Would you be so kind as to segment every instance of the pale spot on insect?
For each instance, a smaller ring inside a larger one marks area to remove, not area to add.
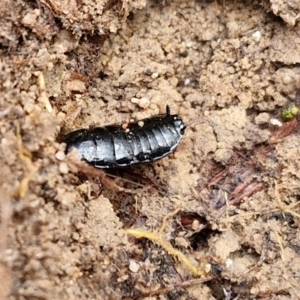
[[[141,128],[142,127],[144,126],[144,122],[143,121],[139,121],[138,124]]]

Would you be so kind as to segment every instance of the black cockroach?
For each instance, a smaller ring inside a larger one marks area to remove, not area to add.
[[[83,160],[97,168],[103,168],[126,167],[135,164],[149,163],[160,159],[172,153],[178,145],[182,138],[186,127],[181,118],[177,115],[171,115],[169,105],[166,108],[166,114],[155,116],[132,123],[127,124],[126,129],[119,125],[110,125],[102,127],[98,127],[89,129],[82,129],[71,132],[65,136],[63,141],[67,144],[66,149],[66,153],[70,152],[73,148],[77,149],[80,156]]]

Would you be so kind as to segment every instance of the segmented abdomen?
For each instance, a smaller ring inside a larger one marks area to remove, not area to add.
[[[74,148],[76,148],[81,158],[98,168],[124,167],[135,164],[152,162],[162,158],[174,151],[183,137],[185,126],[181,118],[176,115],[170,115],[167,109],[166,115],[161,116],[157,116],[133,123],[129,123],[126,131],[120,126],[112,125],[90,129],[82,129],[70,133],[64,138],[67,145],[66,152],[70,151]]]

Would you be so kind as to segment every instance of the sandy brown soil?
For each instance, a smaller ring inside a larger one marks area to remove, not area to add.
[[[300,106],[300,48],[299,1],[179,1],[52,0],[6,0],[0,2],[0,84],[1,167],[0,186],[1,203],[0,244],[0,299],[300,299],[300,214],[298,205],[300,198],[300,142],[297,116],[284,123],[281,117],[282,110],[291,106]],[[100,174],[104,188],[100,196],[92,169],[77,161],[76,154],[64,155],[64,144],[59,142],[65,133],[75,129],[121,122],[128,118],[140,119],[164,112],[166,104],[183,118],[187,126],[186,134],[175,154],[153,164],[133,167],[130,172],[143,174],[133,178],[129,171],[116,174],[116,178],[107,180],[107,175]],[[128,228],[142,229],[147,238],[140,239],[129,236]],[[178,257],[182,254],[193,264],[191,268]],[[119,192],[116,187],[130,188],[131,193]],[[156,244],[149,240],[151,232],[155,234]]]

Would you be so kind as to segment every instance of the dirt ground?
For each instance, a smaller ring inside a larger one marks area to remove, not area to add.
[[[289,299],[300,299],[300,214],[298,206],[300,199],[300,145],[297,109],[300,104],[300,27],[299,23],[300,3],[295,0],[248,1],[154,0],[70,0],[5,0],[0,3],[0,89],[1,163],[0,188],[1,201],[0,246],[0,299]],[[129,118],[140,119],[165,112],[166,104],[170,105],[171,113],[180,114],[187,126],[185,136],[174,154],[154,163],[115,172],[113,177],[79,162],[76,153],[64,154],[63,135],[72,130],[122,122]],[[104,187],[100,194],[98,177]]]

